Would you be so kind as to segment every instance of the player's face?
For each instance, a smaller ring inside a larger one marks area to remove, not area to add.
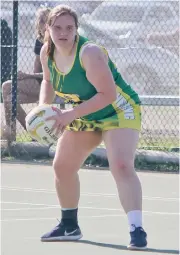
[[[77,33],[77,29],[76,27],[74,18],[70,15],[69,14],[65,14],[57,17],[52,22],[52,26],[49,26],[49,30],[52,40],[56,46],[60,46],[65,47],[74,43],[75,37]]]

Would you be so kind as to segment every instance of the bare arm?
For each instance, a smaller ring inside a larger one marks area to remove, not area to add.
[[[33,73],[24,73],[20,71],[18,73],[18,78],[21,79],[37,78],[38,78],[42,79],[43,77],[42,67],[40,59],[40,57],[41,56],[37,55],[36,54],[34,64]]]
[[[116,100],[116,86],[110,69],[108,65],[108,59],[107,57],[98,46],[94,45],[89,45],[85,46],[82,52],[82,57],[81,57],[83,65],[86,71],[86,76],[90,83],[94,86],[97,91],[97,94],[90,99],[75,107],[73,110],[76,117],[77,118],[84,116],[97,111],[107,106]]]
[[[47,62],[48,62],[48,58],[46,52],[47,48],[47,44],[46,44],[42,47],[41,51],[40,56],[42,66],[43,74],[43,80],[41,84],[40,94],[39,101],[39,105],[44,104],[51,104],[53,101],[55,96],[55,92],[54,91],[53,86],[50,81],[50,73]]]
[[[39,74],[39,72],[42,76],[42,67],[40,57],[39,55],[35,55],[34,67],[33,72],[35,74]]]

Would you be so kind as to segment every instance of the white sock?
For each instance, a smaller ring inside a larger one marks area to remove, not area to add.
[[[134,231],[135,229],[135,227],[142,227],[142,211],[138,210],[133,210],[135,211],[131,211],[127,213],[128,220],[129,224],[130,232]]]
[[[76,208],[61,208],[62,211],[73,210],[78,209]]]

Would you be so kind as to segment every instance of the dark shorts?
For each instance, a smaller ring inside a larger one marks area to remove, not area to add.
[[[35,78],[38,82],[41,86],[41,83],[43,79],[41,78]]]

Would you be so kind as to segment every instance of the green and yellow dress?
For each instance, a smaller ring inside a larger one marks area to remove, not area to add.
[[[120,128],[130,128],[140,130],[141,125],[141,121],[140,100],[137,93],[125,82],[118,71],[116,67],[109,57],[108,64],[113,76],[116,85],[117,95],[117,99],[113,103],[98,111],[82,117],[73,121],[70,125],[66,127],[67,130],[78,131],[103,131],[115,129]],[[82,36],[78,36],[78,40],[77,45],[76,52],[73,65],[69,72],[65,74],[59,71],[56,65],[55,61],[48,58],[48,66],[50,71],[51,81],[56,94],[65,99],[65,103],[70,103],[75,106],[89,99],[94,96],[97,92],[94,86],[87,80],[86,76],[86,72],[82,65],[79,55],[81,49],[83,45],[92,42]],[[104,51],[108,54],[105,48],[102,47]]]

